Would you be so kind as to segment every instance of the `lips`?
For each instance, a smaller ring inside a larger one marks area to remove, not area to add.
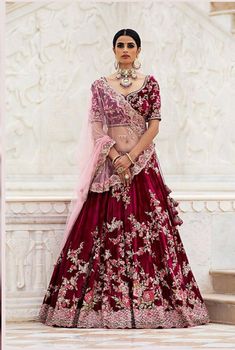
[[[123,58],[131,57],[129,55],[122,55]]]

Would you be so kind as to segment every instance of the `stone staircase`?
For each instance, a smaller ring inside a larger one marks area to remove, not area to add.
[[[227,324],[235,324],[235,270],[211,270],[210,273],[212,279],[212,283],[214,291],[214,293],[208,294],[203,294],[204,300],[208,308],[211,322]]]

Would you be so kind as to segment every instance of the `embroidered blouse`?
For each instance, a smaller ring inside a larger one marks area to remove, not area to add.
[[[142,115],[143,115],[146,121],[147,122],[154,119],[161,121],[161,104],[160,89],[159,85],[157,81],[153,75],[147,75],[142,86],[138,90],[131,92],[125,96],[123,95],[127,101],[131,104],[132,108],[136,110]],[[107,82],[107,78],[103,77],[102,78]]]

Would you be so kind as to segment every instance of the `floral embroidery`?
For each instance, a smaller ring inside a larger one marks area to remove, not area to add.
[[[149,169],[152,168],[155,172],[157,175],[159,172],[159,170],[155,163],[152,161],[151,162],[151,157],[147,162],[144,168],[144,172],[147,174],[149,174]],[[155,154],[155,151],[154,152]]]
[[[40,311],[40,320],[49,325],[58,325],[68,327],[100,327],[155,328],[159,326],[166,327],[184,327],[208,322],[208,315],[191,270],[181,241],[177,229],[171,225],[168,211],[162,201],[158,199],[157,194],[149,188],[146,198],[147,206],[142,220],[138,219],[135,212],[130,211],[126,222],[116,216],[102,222],[102,226],[97,226],[90,232],[86,232],[86,237],[92,237],[92,251],[88,253],[85,238],[78,242],[76,247],[72,248],[75,244],[71,241],[69,247],[64,251],[63,260],[57,265],[57,269],[66,267],[61,280],[56,279],[56,271],[50,284]],[[129,196],[129,190],[121,186],[115,186],[111,191],[113,200],[126,204],[126,200]],[[142,176],[156,176],[154,167],[149,167],[147,175],[144,171]],[[182,262],[181,268],[178,258],[180,253]],[[132,204],[128,201],[128,207]],[[132,312],[135,316],[133,321]]]
[[[117,218],[113,218],[111,224],[110,224],[107,222],[106,224],[109,232],[113,232],[115,229],[119,229],[123,226],[123,222],[120,220],[115,219]]]
[[[130,195],[128,195],[128,191],[129,187],[128,186],[124,186],[121,184],[117,184],[112,187],[111,192],[112,197],[116,198],[119,202],[121,199],[124,204],[125,210],[127,207],[129,203],[130,205]]]
[[[209,323],[208,313],[189,264],[177,227],[182,223],[177,210],[178,202],[169,196],[171,191],[164,181],[153,142],[141,155],[131,169],[132,182],[130,186],[123,186],[118,175],[114,173],[108,153],[114,143],[110,137],[102,149],[88,197],[70,235],[69,242],[64,247],[54,267],[54,271],[38,315],[39,321],[51,326],[87,328],[156,328],[186,327]],[[138,99],[138,108],[146,108],[146,116],[136,113],[131,106],[125,105],[125,114],[130,118],[136,117],[133,129],[140,137],[146,127],[146,118],[156,117],[160,107],[160,101],[157,95],[152,94],[152,101],[148,97],[151,90],[160,91],[157,83],[152,85],[146,83],[141,92],[146,98]],[[113,100],[122,105],[124,97],[110,90]],[[94,110],[93,117],[96,121],[103,117],[98,111],[97,105],[93,105]],[[120,116],[116,113],[114,120],[110,117],[114,109],[109,106],[110,123],[118,122]],[[128,98],[134,101],[138,94],[131,94]],[[98,82],[95,90],[102,87],[102,81]],[[151,112],[146,106],[152,102]]]
[[[152,300],[153,302],[155,298],[154,291],[152,290],[148,291],[150,290],[145,290],[143,293],[143,302],[145,302],[147,304],[151,303],[150,304],[151,306]]]
[[[92,304],[93,303],[94,295],[94,293],[91,289],[89,292],[85,294],[84,299],[85,302],[88,306],[88,304]],[[92,306],[94,305],[90,305]]]
[[[135,317],[134,321],[130,315],[132,310],[128,306],[117,311],[105,312],[97,311],[93,309],[88,312],[86,309],[82,311],[65,309],[61,310],[56,310],[48,305],[44,304],[41,310],[40,316],[40,320],[46,317],[48,318],[46,325],[51,326],[56,325],[62,327],[93,328],[134,328],[143,329],[147,328],[154,329],[159,327],[164,328],[182,328],[195,326],[208,323],[209,319],[207,315],[207,310],[205,305],[196,304],[193,308],[185,307],[179,307],[175,309],[166,305],[157,307],[150,309],[138,309],[134,311]],[[78,318],[79,313],[79,321],[76,321]]]
[[[161,103],[160,94],[160,90],[158,82],[154,79],[152,81],[151,88],[149,96],[150,104],[151,107],[149,112],[149,116],[147,117],[147,121],[154,119],[162,120],[161,119],[161,111],[160,113]]]

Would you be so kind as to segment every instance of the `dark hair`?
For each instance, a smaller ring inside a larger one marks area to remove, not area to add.
[[[141,40],[139,34],[135,31],[131,29],[122,29],[118,31],[115,35],[113,39],[113,47],[115,47],[117,39],[121,36],[124,35],[132,37],[136,43],[137,47],[137,48],[141,47]]]

